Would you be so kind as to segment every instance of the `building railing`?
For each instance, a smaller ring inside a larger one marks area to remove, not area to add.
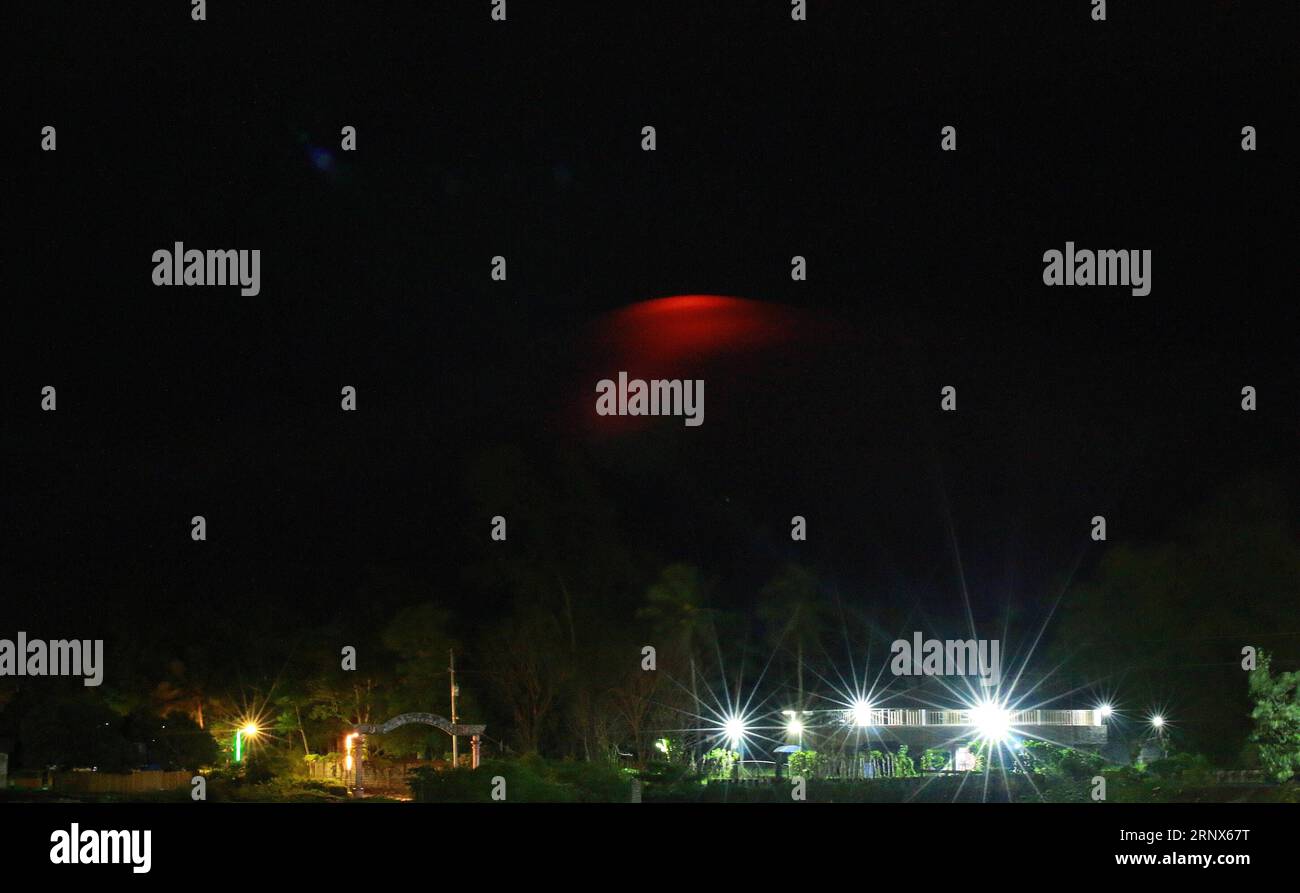
[[[870,726],[974,726],[970,710],[874,708],[870,712]],[[1058,709],[1034,709],[1009,712],[1011,727],[1034,726],[1100,726],[1104,724],[1101,711],[1088,709],[1080,710]]]

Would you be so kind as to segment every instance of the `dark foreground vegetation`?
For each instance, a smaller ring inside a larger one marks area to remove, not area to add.
[[[406,789],[367,793],[362,803],[483,803],[860,803],[1097,802],[1098,779],[1104,779],[1105,802],[1261,802],[1300,803],[1300,783],[1270,781],[1257,774],[1245,777],[1212,769],[1204,758],[1184,754],[1143,765],[1124,767],[1107,766],[1058,749],[1061,759],[1048,759],[1028,772],[1019,769],[950,773],[915,772],[907,776],[868,779],[808,778],[801,785],[791,777],[751,771],[720,776],[717,771],[701,774],[671,763],[651,763],[642,769],[587,762],[533,757],[487,760],[477,771],[426,767],[407,772]],[[296,761],[251,763],[249,772],[212,772],[207,785],[207,799],[215,802],[358,803],[343,782],[308,778]],[[188,802],[189,788],[150,794],[63,794],[56,790],[11,790],[0,795],[0,802]]]

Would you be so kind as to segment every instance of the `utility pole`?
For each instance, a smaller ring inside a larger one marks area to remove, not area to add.
[[[458,693],[458,687],[455,681],[454,649],[449,649],[450,698],[451,708],[450,722],[454,726],[458,721],[456,710],[456,700]],[[458,738],[454,731],[451,737],[452,743],[452,759],[453,769],[458,767]]]

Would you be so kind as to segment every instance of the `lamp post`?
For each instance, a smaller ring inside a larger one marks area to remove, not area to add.
[[[1155,733],[1160,752],[1160,755],[1163,759],[1167,754],[1166,748],[1163,736],[1166,721],[1162,714],[1157,713],[1151,716],[1149,722]]]
[[[807,715],[809,711],[797,710],[782,710],[783,715],[787,716],[786,729],[787,733],[797,737],[800,750],[803,748],[803,737],[805,728],[804,721],[800,718]]]
[[[236,729],[233,742],[234,752],[234,762],[237,764],[243,762],[243,742],[245,738],[252,739],[259,733],[258,727],[254,723],[250,723]]]
[[[726,739],[728,750],[737,753],[737,758],[732,768],[732,780],[739,780],[741,764],[743,760],[743,750],[744,740],[747,733],[747,723],[744,717],[738,714],[734,714],[725,720],[723,726],[723,732]]]
[[[456,702],[459,692],[459,688],[455,681],[455,672],[454,649],[449,649],[450,704],[450,722],[454,727],[458,721],[456,707]],[[453,732],[451,736],[452,752],[452,769],[458,768],[458,736]]]

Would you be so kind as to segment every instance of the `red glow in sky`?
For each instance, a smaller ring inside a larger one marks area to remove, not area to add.
[[[582,376],[575,386],[574,419],[582,430],[605,435],[641,430],[660,421],[651,417],[600,417],[595,412],[595,384],[602,379],[616,379],[620,370],[628,373],[629,378],[706,380],[707,406],[726,406],[730,387],[748,387],[780,351],[810,349],[828,330],[814,321],[807,313],[792,307],[734,297],[692,294],[641,301],[600,316],[588,331],[582,345]],[[681,425],[675,418],[670,424]]]
[[[775,305],[744,299],[711,295],[683,295],[639,302],[609,314],[600,323],[597,330],[598,350],[625,364],[621,368],[641,374],[665,375],[683,363],[712,359],[729,353],[780,343],[790,336],[795,319],[789,310]]]

